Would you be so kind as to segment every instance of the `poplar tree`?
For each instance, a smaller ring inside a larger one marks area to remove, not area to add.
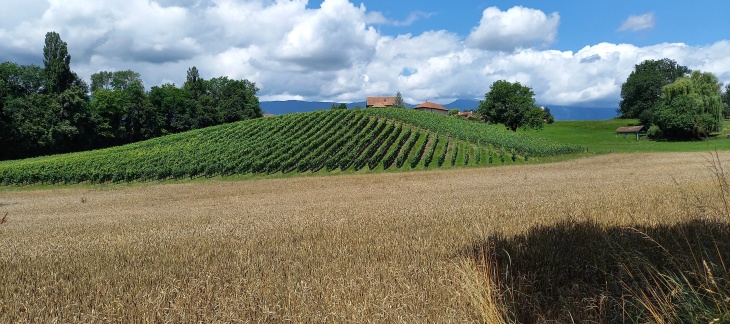
[[[71,57],[68,53],[67,43],[62,41],[60,35],[55,32],[48,32],[45,37],[44,56],[44,70],[46,74],[47,82],[47,91],[51,93],[60,94],[71,87],[74,83],[75,77],[70,67]]]

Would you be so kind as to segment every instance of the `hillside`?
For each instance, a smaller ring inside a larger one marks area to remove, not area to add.
[[[524,161],[534,156],[549,156],[583,151],[580,146],[555,143],[527,135],[510,133],[499,126],[491,126],[439,115],[401,109],[372,109],[368,110],[327,110],[244,121],[181,133],[123,146],[99,150],[4,162],[0,162],[0,183],[4,185],[22,185],[90,182],[94,183],[163,180],[239,174],[268,174],[298,172],[317,172],[346,171],[428,168]]]

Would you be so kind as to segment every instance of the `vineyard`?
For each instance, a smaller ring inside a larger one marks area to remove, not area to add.
[[[238,174],[261,174],[346,171],[430,168],[524,162],[532,156],[544,156],[580,152],[582,147],[555,144],[525,135],[518,135],[497,127],[434,114],[402,109],[366,109],[362,110],[326,110],[250,120],[186,132],[114,148],[21,160],[0,162],[0,185],[12,185],[94,183],[145,181],[233,175]]]
[[[575,145],[568,145],[552,143],[546,139],[538,138],[505,130],[504,126],[498,125],[486,125],[482,123],[469,123],[457,118],[445,118],[441,115],[435,114],[423,114],[413,110],[405,109],[366,109],[365,111],[368,115],[397,120],[423,128],[473,143],[488,143],[495,146],[505,148],[523,155],[546,156],[573,153],[582,151],[582,147]]]

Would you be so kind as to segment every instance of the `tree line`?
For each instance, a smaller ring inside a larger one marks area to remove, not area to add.
[[[678,140],[701,138],[722,130],[724,118],[730,117],[730,84],[726,85],[724,93],[717,77],[710,72],[692,71],[687,67],[679,65],[676,61],[666,58],[659,60],[648,60],[636,65],[634,70],[622,85],[618,112],[622,118],[638,118],[643,125],[649,127],[648,136]]]
[[[188,69],[185,83],[180,87],[170,83],[153,87],[147,92],[139,73],[132,71],[101,71],[92,75],[90,86],[70,69],[71,58],[66,44],[57,32],[48,32],[45,38],[43,67],[35,65],[22,65],[12,62],[0,63],[0,160],[14,159],[100,148],[125,144],[174,133],[263,116],[256,94],[258,90],[255,84],[247,80],[235,80],[223,77],[204,80],[195,66]]]
[[[730,84],[726,85],[722,93],[722,86],[716,76],[709,72],[693,71],[668,58],[658,60],[647,60],[637,65],[621,88],[621,99],[617,112],[621,118],[637,119],[648,128],[649,137],[677,140],[697,139],[722,131],[724,119],[730,117]],[[499,79],[493,83],[477,110],[483,117],[486,122],[503,124],[512,131],[522,128],[541,129],[544,122],[550,123],[554,121],[548,108],[543,109],[536,106],[532,89],[517,82],[513,83]]]

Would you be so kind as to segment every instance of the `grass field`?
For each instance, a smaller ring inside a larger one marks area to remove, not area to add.
[[[616,136],[614,131],[621,126],[638,125],[638,120],[614,119],[596,121],[559,121],[545,127],[540,131],[528,130],[520,130],[519,132],[525,133],[538,137],[546,138],[559,143],[567,143],[580,145],[595,153],[607,153],[611,152],[622,153],[659,152],[705,152],[715,150],[730,150],[730,140],[727,136],[730,132],[730,121],[725,121],[724,131],[713,138],[707,140],[679,142],[649,140],[643,135],[638,142],[634,136],[630,135],[626,137],[622,135]]]
[[[700,217],[716,216],[709,207],[723,207],[715,189],[716,178],[707,169],[707,153],[652,153],[648,154],[610,154],[549,164],[318,177],[124,186],[93,186],[39,190],[0,190],[0,216],[7,215],[0,225],[0,322],[369,322],[483,322],[485,312],[479,301],[483,294],[481,268],[473,265],[472,249],[495,233],[508,238],[527,233],[533,226],[592,220],[601,226],[668,226]],[[559,138],[559,124],[542,132]],[[730,153],[720,152],[719,159],[727,165]],[[557,312],[552,319],[564,320],[568,314]]]

